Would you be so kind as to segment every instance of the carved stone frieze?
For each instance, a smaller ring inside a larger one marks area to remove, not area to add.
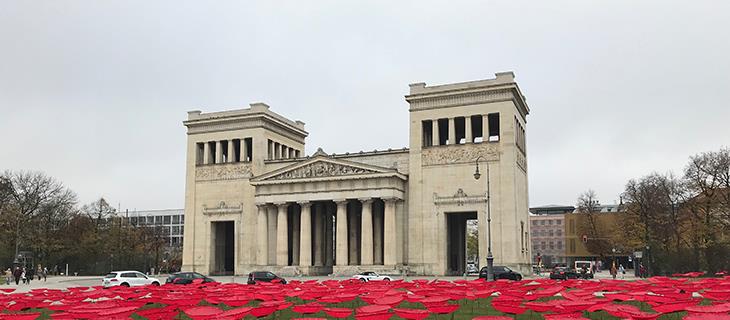
[[[242,213],[242,204],[239,203],[238,206],[228,205],[222,200],[216,207],[210,208],[203,204],[203,215],[229,214],[238,214]]]
[[[434,202],[435,205],[453,205],[462,206],[466,204],[478,203],[482,203],[486,202],[486,195],[471,196],[467,195],[463,190],[464,189],[459,188],[456,193],[452,196],[440,196],[436,193],[433,194]]]
[[[196,181],[232,180],[237,179],[247,179],[252,177],[252,169],[250,163],[228,163],[222,164],[200,166],[196,167],[195,172]]]
[[[422,150],[422,163],[424,166],[475,162],[474,161],[481,156],[483,160],[491,161],[499,159],[498,143],[476,143],[474,144],[467,144],[427,147]]]
[[[325,177],[336,176],[353,175],[371,173],[376,173],[377,171],[350,166],[321,161],[323,162],[315,162],[305,166],[281,173],[266,180],[282,180],[306,178]]]

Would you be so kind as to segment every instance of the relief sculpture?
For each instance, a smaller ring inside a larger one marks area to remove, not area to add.
[[[376,172],[376,171],[333,163],[325,162],[316,162],[303,167],[288,171],[272,177],[270,180],[275,180],[296,179],[322,177],[350,175],[372,173]]]
[[[196,181],[228,180],[250,178],[252,177],[251,165],[247,163],[237,163],[231,164],[212,165],[196,167]]]
[[[478,143],[478,144],[443,146],[427,147],[422,150],[422,161],[424,166],[461,163],[469,163],[481,156],[484,160],[498,160],[499,156],[497,146],[496,144],[484,143]]]

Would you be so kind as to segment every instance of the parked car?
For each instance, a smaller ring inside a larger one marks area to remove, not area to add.
[[[159,286],[160,282],[158,279],[150,277],[140,272],[136,271],[113,271],[106,275],[102,280],[102,286],[106,288],[116,286],[123,286],[128,287],[133,286],[154,285]]]
[[[522,275],[519,273],[512,270],[505,266],[493,266],[494,280],[503,279],[513,280],[517,281],[522,280]],[[487,279],[488,277],[487,267],[485,266],[480,270],[479,275],[479,279]]]
[[[579,278],[579,274],[573,269],[572,269],[565,267],[555,267],[551,272],[549,277],[551,278],[549,279],[560,280],[575,279]]]
[[[587,279],[592,279],[594,276],[594,263],[591,261],[575,261],[574,266],[575,266],[575,270],[579,273],[582,278]]]
[[[176,273],[170,274],[166,280],[166,283],[186,285],[186,284],[190,284],[194,282],[204,283],[215,282],[215,280],[196,272],[178,272]]]
[[[271,272],[267,271],[256,271],[249,273],[247,284],[254,284],[257,282],[279,282],[286,285],[287,281],[285,279],[278,276]]]
[[[480,271],[479,270],[476,265],[472,264],[468,264],[466,270],[467,274],[476,274]]]
[[[355,275],[351,278],[356,279],[357,279],[364,282],[375,280],[387,281],[391,281],[392,280],[389,276],[379,275],[378,273],[374,272],[362,272],[362,273]]]

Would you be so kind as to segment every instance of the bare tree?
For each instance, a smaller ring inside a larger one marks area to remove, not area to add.
[[[579,195],[576,206],[580,219],[579,228],[581,233],[587,236],[586,248],[591,253],[602,257],[610,253],[613,247],[611,231],[606,229],[606,227],[597,216],[600,212],[600,203],[594,190],[590,189]]]
[[[81,212],[96,222],[97,227],[100,227],[107,219],[116,216],[116,210],[103,197],[99,199],[82,207]]]

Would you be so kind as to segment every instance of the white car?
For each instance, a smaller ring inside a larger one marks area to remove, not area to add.
[[[375,280],[387,281],[391,281],[392,279],[388,276],[380,275],[375,272],[363,272],[361,273],[353,276],[352,278],[357,279],[364,282]]]
[[[103,278],[102,283],[103,287],[122,286],[128,287],[133,286],[153,285],[158,286],[160,285],[160,281],[155,278],[149,277],[142,273],[137,271],[113,271],[108,274]]]

